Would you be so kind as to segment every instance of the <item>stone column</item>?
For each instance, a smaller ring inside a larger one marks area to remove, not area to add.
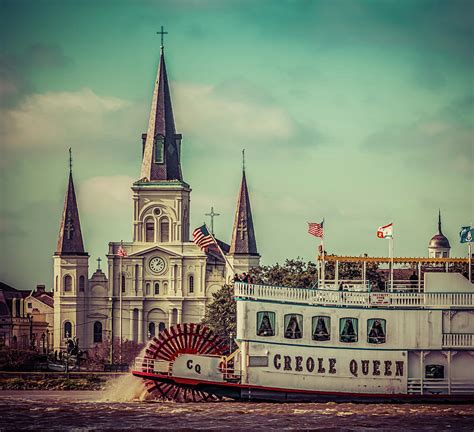
[[[177,324],[181,324],[182,322],[182,308],[178,308],[177,311]]]
[[[138,311],[138,344],[143,343],[143,309],[139,308]]]
[[[171,328],[173,324],[172,321],[173,313],[173,309],[170,309],[169,312],[169,321],[168,328]]]

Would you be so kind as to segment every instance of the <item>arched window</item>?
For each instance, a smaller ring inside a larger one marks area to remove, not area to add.
[[[85,278],[84,276],[80,276],[79,279],[79,290],[80,292],[84,292],[85,288]]]
[[[166,328],[166,327],[165,323],[161,322],[159,324],[159,332],[161,332],[165,330]]]
[[[169,242],[170,237],[169,232],[169,220],[167,217],[163,217],[160,221],[160,238],[161,242]]]
[[[126,286],[126,282],[125,275],[122,275],[121,278],[121,288],[123,294],[125,291]]]
[[[55,281],[55,291],[58,291],[58,276],[56,276]]]
[[[94,321],[93,336],[93,342],[96,343],[101,343],[102,341],[102,324],[100,321],[96,321],[95,323]]]
[[[145,241],[148,242],[154,242],[155,240],[155,227],[154,222],[152,219],[148,219],[145,224]]]
[[[66,275],[64,278],[64,291],[68,292],[72,291],[72,278],[70,275]]]
[[[164,139],[163,135],[159,134],[160,135],[157,135],[155,139],[154,158],[154,162],[157,163],[163,163],[164,151]]]
[[[194,291],[194,276],[192,275],[190,276],[189,277],[189,293],[193,293]]]
[[[150,338],[154,336],[155,336],[155,326],[154,322],[150,322],[148,327],[149,335]]]
[[[159,295],[160,293],[160,287],[159,282],[156,282],[154,285],[154,293],[155,295]]]
[[[146,295],[149,295],[150,293],[150,283],[146,283]]]
[[[67,321],[64,324],[64,338],[68,338],[72,337],[72,326],[71,322]]]

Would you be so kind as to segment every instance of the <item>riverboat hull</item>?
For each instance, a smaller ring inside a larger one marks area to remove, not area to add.
[[[340,392],[329,392],[314,390],[289,389],[273,387],[267,387],[227,382],[216,382],[175,377],[166,375],[134,371],[132,375],[159,383],[174,385],[184,390],[192,390],[216,396],[220,398],[226,398],[243,401],[266,402],[306,402],[321,403],[328,402],[351,403],[472,403],[473,395],[426,394],[422,395],[404,394],[371,394]]]

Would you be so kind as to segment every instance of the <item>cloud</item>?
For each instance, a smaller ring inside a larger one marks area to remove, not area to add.
[[[474,130],[471,117],[473,110],[473,97],[466,97],[457,100],[445,106],[439,112],[432,116],[424,118],[410,124],[403,124],[393,125],[368,136],[363,144],[363,148],[370,151],[379,153],[382,157],[386,155],[401,155],[402,159],[409,160],[411,164],[431,169],[434,165],[438,169],[441,164],[445,169],[470,175],[474,174],[474,161],[473,148]]]
[[[4,110],[1,114],[2,122],[0,133],[1,140],[4,146],[17,149],[28,148],[38,148],[43,149],[52,148],[76,141],[82,146],[92,141],[97,141],[104,133],[110,136],[114,136],[115,132],[122,129],[116,126],[122,124],[118,122],[113,126],[109,121],[110,114],[119,113],[129,107],[129,103],[119,98],[99,96],[90,89],[85,88],[74,92],[52,92],[41,94],[34,94],[27,97],[16,107]]]
[[[65,55],[61,47],[53,44],[43,44],[37,43],[29,46],[21,53],[13,55],[6,52],[0,53],[0,105],[10,107],[18,103],[25,95],[29,94],[34,90],[29,78],[30,73],[41,68],[61,68],[72,64],[72,59]]]
[[[192,144],[201,145],[209,150],[211,146],[216,150],[226,150],[230,148],[244,148],[249,145],[263,149],[274,148],[285,145],[292,141],[296,142],[300,145],[320,143],[323,135],[298,122],[279,104],[273,100],[272,96],[255,86],[247,80],[238,79],[227,81],[215,86],[181,82],[174,83],[173,94],[178,129],[189,137],[199,138]],[[307,139],[311,136],[312,140]]]
[[[130,177],[122,175],[114,176],[100,176],[90,178],[80,183],[78,187],[78,199],[81,213],[90,216],[95,216],[99,215],[113,220],[118,215],[123,213],[124,207],[129,210],[132,202],[132,195],[131,186],[135,180]]]

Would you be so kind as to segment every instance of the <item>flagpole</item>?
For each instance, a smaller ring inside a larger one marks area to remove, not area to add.
[[[207,226],[207,224],[204,224],[210,235],[217,247],[219,251],[225,260],[225,261],[232,271],[232,277],[234,273],[235,275],[235,271],[234,268],[230,263],[216,240],[211,232]]]
[[[471,268],[472,262],[471,242],[468,242],[468,276],[469,282],[472,282],[472,278],[471,274],[472,272]]]
[[[123,270],[123,266],[122,268],[123,262],[123,255],[121,252],[120,259],[120,270],[119,291],[119,336],[120,340],[119,351],[119,364],[122,364],[122,298]],[[121,247],[123,250],[123,241],[121,241]]]
[[[325,255],[324,244],[324,240],[322,236],[321,240],[322,254],[322,287],[324,290],[325,286]]]
[[[389,248],[390,264],[390,281],[391,291],[393,292],[393,250],[393,234],[391,238],[390,236]]]

